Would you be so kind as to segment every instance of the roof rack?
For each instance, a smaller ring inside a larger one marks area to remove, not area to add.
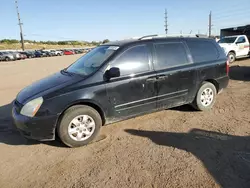
[[[139,38],[137,39],[140,40],[147,38],[151,38],[159,36],[157,35],[159,34],[154,34],[152,35],[146,35]]]
[[[208,36],[199,34],[167,34],[159,35],[155,34],[153,35],[149,35],[143,36],[139,38],[138,39],[138,40],[149,39],[157,38],[170,37],[191,37],[204,38],[208,38]]]

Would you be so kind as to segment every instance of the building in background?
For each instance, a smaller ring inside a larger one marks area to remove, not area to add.
[[[221,29],[220,33],[220,37],[230,36],[235,35],[245,35],[250,36],[250,24],[248,25],[242,26],[238,26],[234,27]]]

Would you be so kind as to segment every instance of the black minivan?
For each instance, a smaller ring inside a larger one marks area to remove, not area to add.
[[[227,87],[229,80],[228,76],[229,66],[226,55],[222,49],[213,39],[193,37],[143,37],[139,39],[128,40],[106,43],[95,48],[68,67],[23,89],[17,96],[14,102],[12,114],[17,127],[25,137],[38,140],[54,140],[57,133],[62,142],[68,146],[73,147],[86,145],[96,137],[102,125],[111,123],[155,111],[174,107],[186,104],[190,104],[195,108],[199,110],[206,110],[211,109],[215,102],[216,96],[223,88]]]

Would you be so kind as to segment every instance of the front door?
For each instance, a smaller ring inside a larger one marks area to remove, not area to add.
[[[245,36],[242,36],[238,38],[236,42],[237,50],[236,54],[238,55],[236,56],[244,56],[248,55],[249,51],[249,44],[246,39]]]
[[[152,110],[156,108],[156,102],[157,92],[155,88],[155,78],[156,74],[152,67],[151,62],[151,57],[150,48],[146,45],[137,45],[127,49],[113,61],[109,65],[107,69],[112,67],[116,67],[120,69],[121,76],[117,78],[113,78],[106,83],[106,88],[108,97],[111,104],[112,108],[111,116],[114,117],[113,121],[117,119],[122,119],[144,113]]]
[[[179,106],[186,103],[190,100],[189,96],[195,87],[196,83],[196,71],[193,65],[192,60],[186,55],[188,54],[187,49],[183,42],[176,40],[176,41],[164,43],[155,43],[154,46],[155,51],[154,60],[154,68],[156,72],[157,76],[157,95],[158,93],[157,102],[157,108],[170,108],[175,106]]]

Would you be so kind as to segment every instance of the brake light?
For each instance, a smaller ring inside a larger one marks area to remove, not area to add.
[[[229,63],[229,58],[226,63],[226,72],[228,76],[229,74],[229,68],[230,70]]]

